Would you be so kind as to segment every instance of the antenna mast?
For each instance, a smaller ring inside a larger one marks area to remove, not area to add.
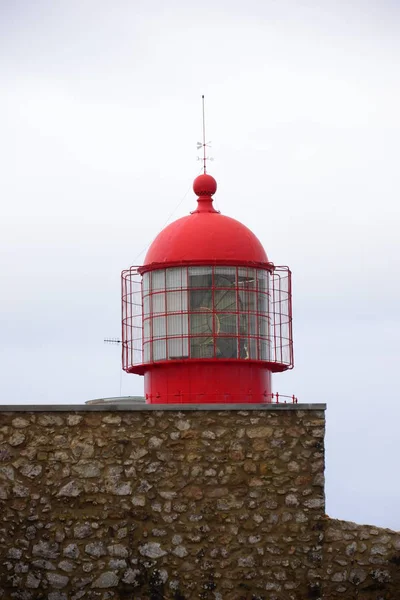
[[[206,159],[207,161],[206,152],[206,147],[205,126],[205,104],[204,95],[202,95],[202,106],[203,126],[203,169],[204,175],[206,172]]]
[[[202,142],[197,142],[197,148],[198,152],[203,147],[203,156],[197,156],[197,160],[203,162],[203,173],[206,174],[207,160],[211,161],[215,160],[211,157],[207,156],[207,151],[206,149],[210,147],[211,142],[206,143],[206,138],[205,115],[205,98],[202,94],[202,121],[203,137]]]

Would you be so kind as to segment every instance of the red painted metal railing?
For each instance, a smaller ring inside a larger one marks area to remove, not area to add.
[[[251,394],[249,394],[245,397],[241,395],[234,395],[228,394],[224,396],[221,394],[206,394],[198,394],[195,401],[189,403],[196,404],[260,404],[261,406],[264,404],[298,404],[298,398],[294,395],[287,395],[276,393],[272,393],[270,394],[265,394],[262,402]],[[161,404],[165,403],[174,404],[187,404],[184,393],[179,393],[175,394],[170,394],[163,396],[156,394],[152,398],[150,395],[146,395],[146,400],[157,401]]]

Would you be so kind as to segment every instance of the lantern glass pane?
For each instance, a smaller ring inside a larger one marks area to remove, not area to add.
[[[153,314],[165,313],[166,309],[165,304],[165,293],[163,292],[159,292],[152,295],[152,310]]]
[[[235,313],[217,313],[215,318],[216,320],[216,335],[231,334],[237,334],[237,327],[238,315]]]
[[[165,290],[165,270],[158,270],[156,271],[152,271],[151,274],[151,288],[152,292]]]
[[[150,340],[151,334],[151,320],[148,318],[144,320],[143,325],[143,329],[144,341]]]
[[[228,289],[214,289],[214,308],[217,313],[225,311],[237,311],[237,294],[235,288]]]
[[[169,290],[177,289],[178,290],[185,288],[187,288],[187,268],[171,268],[166,270],[166,289]]]
[[[270,346],[269,341],[260,339],[259,342],[259,360],[269,361],[270,357]]]
[[[214,288],[234,288],[236,281],[236,267],[215,267],[214,276]]]
[[[151,343],[149,342],[144,342],[143,348],[144,350],[143,354],[143,358],[145,363],[150,362],[151,358]]]
[[[189,267],[189,288],[205,288],[212,289],[212,267]]]
[[[145,273],[143,274],[142,283],[142,287],[143,293],[144,295],[148,294],[148,293],[150,289],[150,279],[151,273]]]
[[[144,316],[148,316],[150,313],[150,296],[145,296],[143,299],[143,314]]]
[[[165,360],[166,358],[166,341],[167,340],[164,339],[160,340],[154,340],[153,343],[153,360],[156,361],[161,360]]]
[[[187,315],[178,314],[176,315],[169,315],[167,318],[167,325],[168,337],[173,336],[178,336],[187,335],[188,324],[187,319]]]
[[[184,292],[180,291],[174,292],[167,292],[167,312],[169,313],[187,311],[187,291],[185,290]]]
[[[216,339],[216,358],[238,358],[238,338],[231,336],[233,337],[218,336]]]
[[[181,359],[188,358],[188,342],[187,338],[178,337],[176,339],[168,337],[168,359]]]
[[[190,337],[190,358],[214,358],[214,342],[212,337],[208,336],[204,336],[200,337]]]
[[[190,311],[212,311],[213,307],[213,293],[212,289],[195,289],[190,291]]]
[[[161,338],[166,336],[166,320],[165,316],[161,317],[154,317],[153,320],[153,330],[152,337],[155,338]]]

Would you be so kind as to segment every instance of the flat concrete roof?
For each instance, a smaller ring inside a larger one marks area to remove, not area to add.
[[[256,404],[153,404],[132,403],[130,406],[127,402],[117,403],[85,404],[81,405],[75,404],[65,404],[31,405],[27,404],[21,405],[0,405],[0,412],[106,412],[174,411],[287,411],[292,411],[301,410],[305,411],[326,410],[326,404],[322,403],[314,404],[305,403],[289,404],[282,403]]]

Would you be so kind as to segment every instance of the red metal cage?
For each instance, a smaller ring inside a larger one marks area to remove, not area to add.
[[[283,371],[293,367],[292,317],[291,294],[291,272],[287,266],[275,266],[270,263],[267,267],[208,265],[185,265],[154,269],[141,273],[137,266],[122,272],[122,361],[124,371],[143,374],[148,365],[181,361],[243,361],[263,364],[272,372]]]

